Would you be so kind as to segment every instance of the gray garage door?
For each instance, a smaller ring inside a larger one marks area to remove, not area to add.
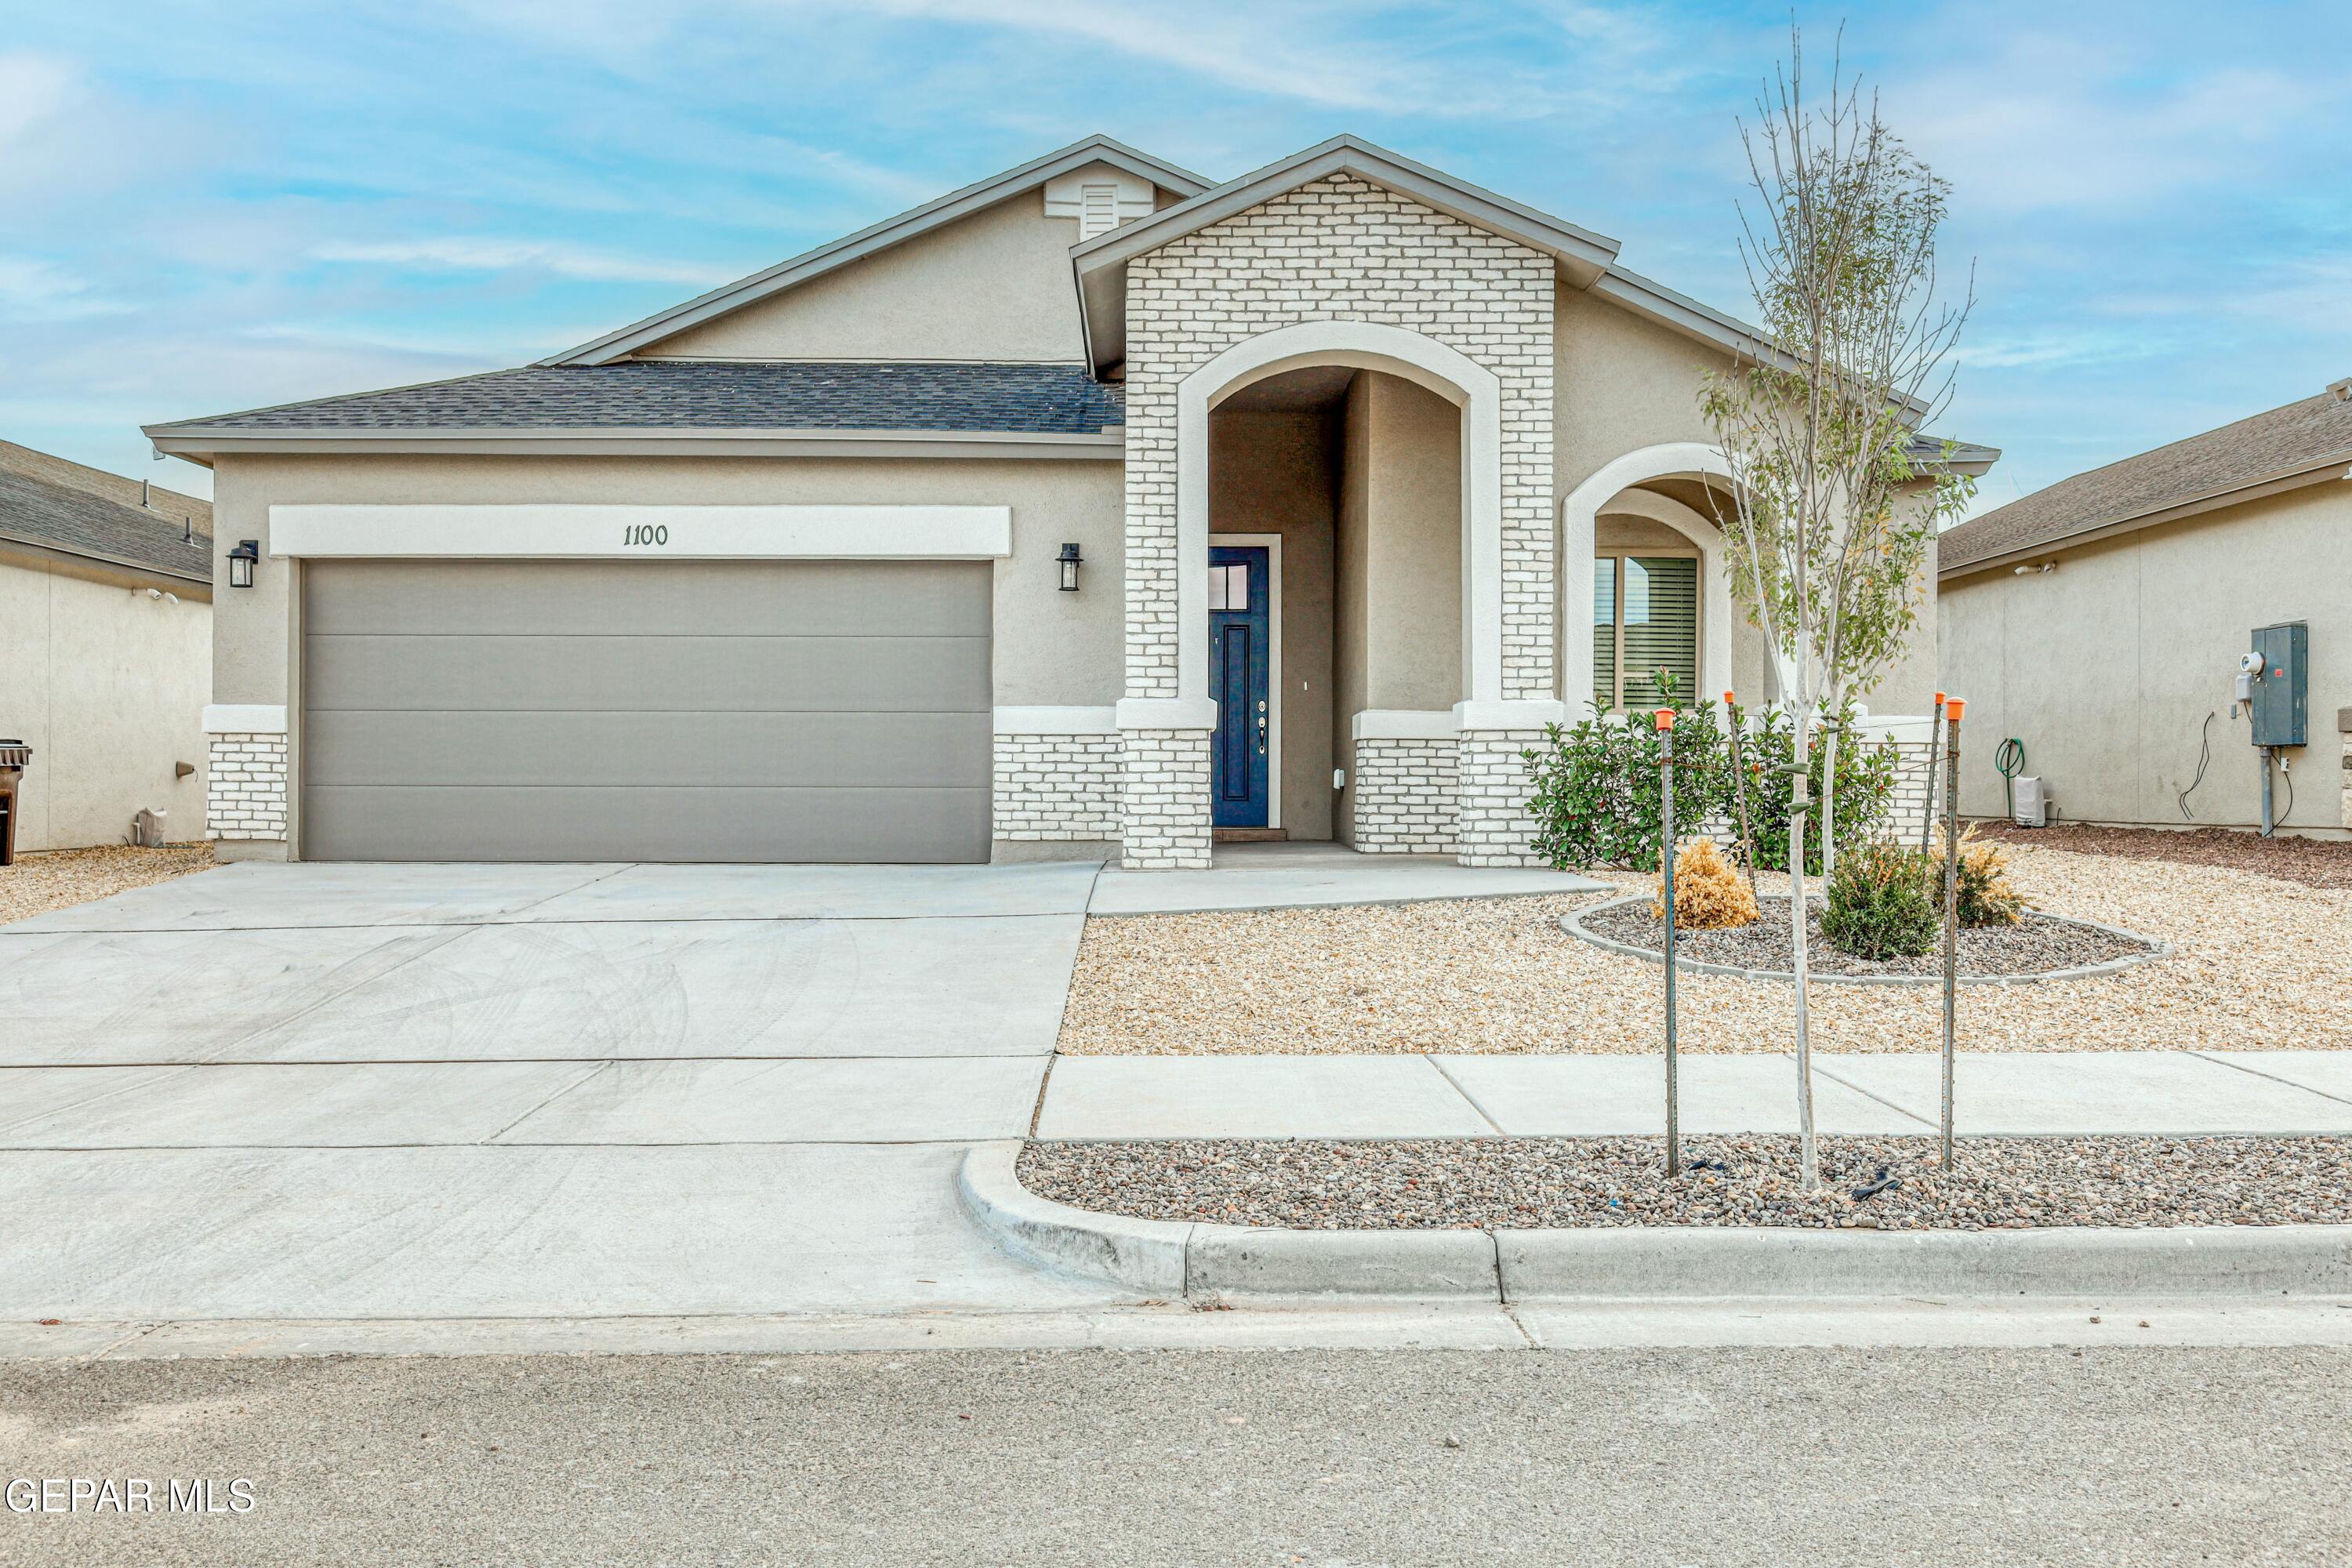
[[[318,562],[305,572],[301,854],[318,860],[982,861],[989,854],[991,569],[983,563]]]

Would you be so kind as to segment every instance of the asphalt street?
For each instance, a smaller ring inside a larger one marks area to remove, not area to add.
[[[0,1516],[0,1561],[11,1564],[940,1563],[1336,1564],[1514,1563],[1630,1564],[2325,1563],[2352,1562],[2352,1350],[2098,1347],[2024,1349],[1167,1352],[1134,1351],[0,1363],[0,1471],[14,1479],[214,1481],[212,1515],[12,1512]],[[250,1481],[251,1508],[229,1512],[236,1479]]]

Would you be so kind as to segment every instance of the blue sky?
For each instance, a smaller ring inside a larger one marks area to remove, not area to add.
[[[1125,7],[1068,0],[511,0],[112,4],[13,7],[0,53],[0,437],[203,491],[201,469],[148,463],[138,424],[521,363],[1097,130],[1220,178],[1346,130],[1620,238],[1627,266],[1744,314],[1734,206],[1744,175],[1733,123],[1787,42],[1785,5],[1382,5],[1374,0]],[[2077,470],[2317,391],[2352,370],[2352,15],[2346,5],[1979,4],[1855,6],[1843,44],[1900,133],[1955,185],[1946,266],[1975,264],[1978,296],[1947,431],[2007,449],[1979,504],[1996,504]],[[1801,5],[1811,51],[1826,57],[1842,12]]]

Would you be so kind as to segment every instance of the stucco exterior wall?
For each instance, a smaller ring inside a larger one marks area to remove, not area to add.
[[[1332,834],[1334,563],[1336,485],[1328,451],[1328,421],[1317,411],[1223,412],[1213,416],[1210,463],[1212,542],[1223,533],[1274,533],[1282,536],[1282,679],[1274,695],[1281,728],[1280,822],[1293,839],[1327,840]]]
[[[0,561],[0,733],[32,745],[34,759],[18,789],[18,849],[54,849],[124,842],[134,814],[142,807],[165,812],[168,837],[191,841],[204,837],[206,749],[201,713],[210,695],[212,606],[193,584],[171,586],[179,603],[155,598],[130,583],[11,555]],[[174,776],[181,761],[196,766],[189,778]]]
[[[994,700],[1000,705],[1108,705],[1119,697],[1121,525],[1119,465],[1089,461],[477,458],[416,457],[223,458],[215,473],[216,548],[224,553],[240,538],[258,538],[266,553],[253,588],[223,593],[214,644],[215,702],[287,705],[292,703],[292,579],[287,561],[268,559],[268,507],[292,502],[529,502],[715,504],[817,502],[998,504],[1013,509],[1013,555],[996,564]],[[1085,560],[1078,594],[1061,594],[1056,556],[1063,542],[1078,542]]]
[[[1696,402],[1706,372],[1731,368],[1728,355],[1649,322],[1611,301],[1565,288],[1557,290],[1555,326],[1555,505],[1603,465],[1629,452],[1665,443],[1714,440]]]
[[[985,361],[1076,363],[1084,357],[1076,287],[1067,251],[1078,239],[1078,221],[1045,216],[1043,192],[1033,190],[638,351],[646,358]]]
[[[2211,713],[2210,763],[2190,801],[2197,825],[2258,825],[2259,775],[2246,720],[2229,718],[2236,664],[2256,626],[2303,619],[2309,625],[2309,744],[2287,752],[2295,798],[2289,815],[2283,784],[2277,791],[2282,824],[2300,830],[2341,831],[2339,709],[2352,702],[2352,486],[2335,481],[2042,557],[2058,561],[2055,572],[2018,576],[2005,568],[1945,582],[1941,597],[1941,654],[1948,688],[1964,700],[1962,809],[1997,816],[2005,804],[1992,754],[2003,738],[2017,737],[2026,749],[2026,772],[2044,777],[2066,820],[2183,826],[2176,795],[2196,777],[2206,716]]]

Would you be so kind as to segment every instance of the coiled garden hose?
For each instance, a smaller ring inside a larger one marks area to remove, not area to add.
[[[2011,822],[2015,820],[2013,781],[2023,770],[2026,753],[2021,740],[2013,737],[2003,741],[1994,755],[1995,766],[2003,778],[2008,817]]]

